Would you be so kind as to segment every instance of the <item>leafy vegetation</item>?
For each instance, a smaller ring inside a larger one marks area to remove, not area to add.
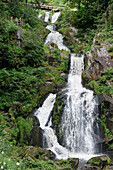
[[[30,143],[31,129],[33,124],[32,120],[30,116],[34,108],[39,107],[42,103],[45,97],[49,92],[57,90],[58,86],[67,80],[61,76],[61,73],[67,73],[68,69],[69,53],[65,51],[60,51],[55,44],[51,44],[52,48],[53,49],[49,49],[49,47],[44,45],[44,41],[46,36],[49,32],[45,28],[42,21],[38,19],[37,15],[37,11],[30,6],[22,4],[19,4],[19,1],[13,1],[13,0],[6,3],[0,3],[0,33],[1,31],[0,40],[0,153],[0,169],[34,169],[38,167],[38,169],[57,169],[57,165],[52,161],[43,160],[43,155],[40,161],[32,156],[27,155],[27,158],[23,159],[19,153],[19,152],[23,150],[22,145],[27,147]],[[20,39],[17,38],[17,33],[20,29],[22,33]],[[21,16],[22,20],[21,25],[18,24],[18,20]],[[66,167],[70,167],[69,163],[66,163]]]
[[[27,5],[28,2],[34,2],[38,4],[38,9],[43,0],[23,0],[21,4],[19,0],[12,0],[5,3],[0,1],[0,75],[0,169],[50,169],[59,169],[63,167],[73,169],[69,160],[54,162],[49,160],[49,158],[45,157],[45,152],[41,150],[39,155],[33,156],[33,149],[31,154],[27,154],[29,150],[29,146],[30,131],[33,124],[32,120],[29,116],[32,112],[34,108],[39,107],[42,103],[46,95],[50,92],[54,92],[67,80],[60,74],[68,72],[69,53],[65,51],[60,51],[54,43],[51,43],[52,48],[51,49],[43,43],[48,32],[45,28],[43,22],[36,17],[40,10],[36,10],[31,6]],[[56,23],[60,32],[63,34],[66,45],[70,48],[72,52],[87,52],[91,46],[93,38],[97,30],[103,32],[100,37],[100,41],[113,44],[112,36],[113,34],[112,29],[113,27],[112,0],[107,1],[97,0],[99,1],[90,0],[92,1],[77,0],[71,1],[47,0],[44,2],[59,6],[62,5],[66,7],[61,13],[61,15]],[[90,86],[94,89],[97,94],[106,94],[113,95],[113,77],[112,79],[113,72],[113,68],[109,68],[105,71],[104,71],[97,81],[90,82]],[[106,116],[101,116],[101,123],[105,129],[106,137],[111,135],[106,126]],[[54,123],[59,124],[59,115],[63,107],[63,103],[60,103],[58,110],[58,114],[55,118]],[[22,35],[20,39],[17,38],[18,29],[22,31]],[[62,140],[60,125],[58,130],[59,140]],[[20,27],[17,20],[21,17],[23,19]],[[109,48],[109,53],[113,52],[112,45]],[[75,11],[70,9],[74,6]],[[32,148],[38,152],[37,148]],[[14,19],[10,19],[12,15]]]
[[[106,123],[106,116],[104,115],[102,115],[100,119],[100,122],[102,126],[104,129],[105,133],[105,137],[112,137],[112,135],[109,129],[107,128]]]
[[[90,84],[90,87],[94,89],[97,94],[104,94],[102,95],[107,94],[108,94],[112,96],[113,94],[113,75],[112,77],[113,73],[113,69],[111,68],[106,68],[108,69],[104,71],[102,75],[102,77],[101,75],[97,81],[95,80],[90,81],[89,86]]]

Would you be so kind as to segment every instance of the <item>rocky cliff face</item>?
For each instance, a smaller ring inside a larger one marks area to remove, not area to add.
[[[102,33],[98,33],[97,36],[94,37],[93,42],[93,46],[92,44],[91,50],[86,53],[86,65],[85,72],[84,72],[87,79],[88,77],[88,81],[93,80],[98,80],[99,76],[101,76],[103,72],[103,71],[107,69],[107,67],[113,67],[113,59],[112,61],[113,54],[108,52],[109,48],[113,46],[113,44],[108,42],[106,43],[102,43],[102,41],[104,34]]]
[[[91,50],[86,53],[85,64],[85,69],[83,73],[83,82],[85,87],[90,88],[90,87],[99,95],[100,109],[100,122],[104,130],[104,136],[105,134],[104,142],[105,140],[108,144],[112,145],[113,133],[113,53],[111,49],[113,48],[113,41],[109,38],[113,36],[113,31],[111,31],[108,36],[104,33],[99,33],[94,37],[93,42],[91,49]]]

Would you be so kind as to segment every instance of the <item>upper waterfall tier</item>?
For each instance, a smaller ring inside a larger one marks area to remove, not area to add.
[[[49,33],[46,39],[45,44],[49,43],[47,42],[52,42],[56,44],[61,51],[62,49],[67,51],[71,51],[63,44],[63,37],[61,33],[60,35],[60,33],[56,31],[51,31],[53,32]]]
[[[47,23],[49,22],[50,15],[49,17],[49,12],[46,12],[45,15],[44,22],[48,22]]]
[[[84,55],[82,54],[83,55],[77,54],[71,54],[71,63],[70,70],[68,78],[68,86],[70,89],[74,89],[77,88],[75,89],[80,88],[78,89],[82,88],[81,89],[83,88],[81,82],[82,81],[81,76],[82,72],[84,68]]]
[[[55,23],[56,22],[58,18],[61,13],[62,12],[55,12],[52,16],[52,18],[51,23]]]
[[[63,43],[63,37],[61,33],[60,35],[60,33],[56,31],[56,25],[52,24],[56,22],[60,14],[60,12],[57,12],[53,14],[52,17],[51,21],[52,25],[47,25],[47,27],[46,28],[51,31],[51,34],[50,32],[46,38],[45,43],[46,45],[48,42],[52,42],[56,44],[60,50],[65,50],[70,52],[70,51]],[[47,12],[46,11],[44,21],[49,23],[50,17],[49,18],[49,13]]]

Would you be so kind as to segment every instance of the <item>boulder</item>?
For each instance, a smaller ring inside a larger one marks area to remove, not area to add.
[[[98,169],[103,169],[106,165],[110,165],[111,164],[111,160],[108,156],[104,155],[96,157],[94,157],[89,160],[84,166],[82,169],[85,170],[86,166],[88,170],[91,170],[89,169],[93,170],[92,167],[95,169],[100,170]]]
[[[72,169],[75,170],[78,168],[79,162],[79,158],[70,158],[68,159],[70,166],[71,164]]]
[[[39,120],[36,116],[32,116],[33,124],[33,126],[40,126],[40,124]]]
[[[85,165],[80,169],[83,170],[99,170],[101,169],[97,166],[89,165]]]
[[[20,156],[24,159],[22,160],[26,160],[30,158],[34,160],[34,161],[38,161],[36,160],[39,159],[43,156],[41,155],[44,155],[43,160],[49,160],[49,152],[45,149],[31,146],[27,146],[27,147],[22,148],[24,149],[19,149],[18,152],[19,156]]]
[[[33,126],[31,131],[31,135],[30,144],[34,146],[41,147],[43,147],[43,131],[40,127],[36,126]]]
[[[55,160],[56,156],[55,153],[50,150],[48,150],[49,158],[51,160]]]

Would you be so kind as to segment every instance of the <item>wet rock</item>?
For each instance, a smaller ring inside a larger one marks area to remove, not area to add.
[[[101,169],[97,166],[88,165],[84,165],[81,170],[99,170]]]
[[[34,146],[41,147],[43,147],[43,131],[40,127],[36,126],[33,126],[33,127],[31,131],[31,137],[30,144]]]
[[[90,160],[87,162],[87,164],[84,165],[86,168],[87,166],[89,167],[92,168],[92,166],[99,169],[99,168],[101,169],[104,168],[107,165],[111,164],[111,159],[107,156],[106,155],[102,155],[102,156],[95,157],[90,159]],[[89,168],[88,170],[90,170]],[[90,166],[91,166],[91,167]],[[84,168],[84,167],[83,168]],[[84,170],[84,169],[83,169]]]
[[[69,160],[69,162],[70,166],[71,164],[72,169],[76,170],[78,168],[79,160],[78,158],[72,158],[67,160]]]
[[[36,116],[32,116],[33,124],[33,126],[40,126],[40,124],[39,120]]]
[[[56,134],[58,138],[58,141],[61,145],[62,141],[62,137],[61,126],[60,125],[62,116],[64,109],[64,107],[66,103],[67,93],[66,95],[66,90],[59,92],[57,96],[56,101],[54,105],[54,107],[52,113],[52,126],[55,130]]]
[[[62,74],[61,72],[60,77],[64,77],[62,78],[67,79],[67,74],[63,73]]]
[[[56,156],[55,153],[50,150],[48,150],[49,156],[50,161],[51,160],[55,160]]]

